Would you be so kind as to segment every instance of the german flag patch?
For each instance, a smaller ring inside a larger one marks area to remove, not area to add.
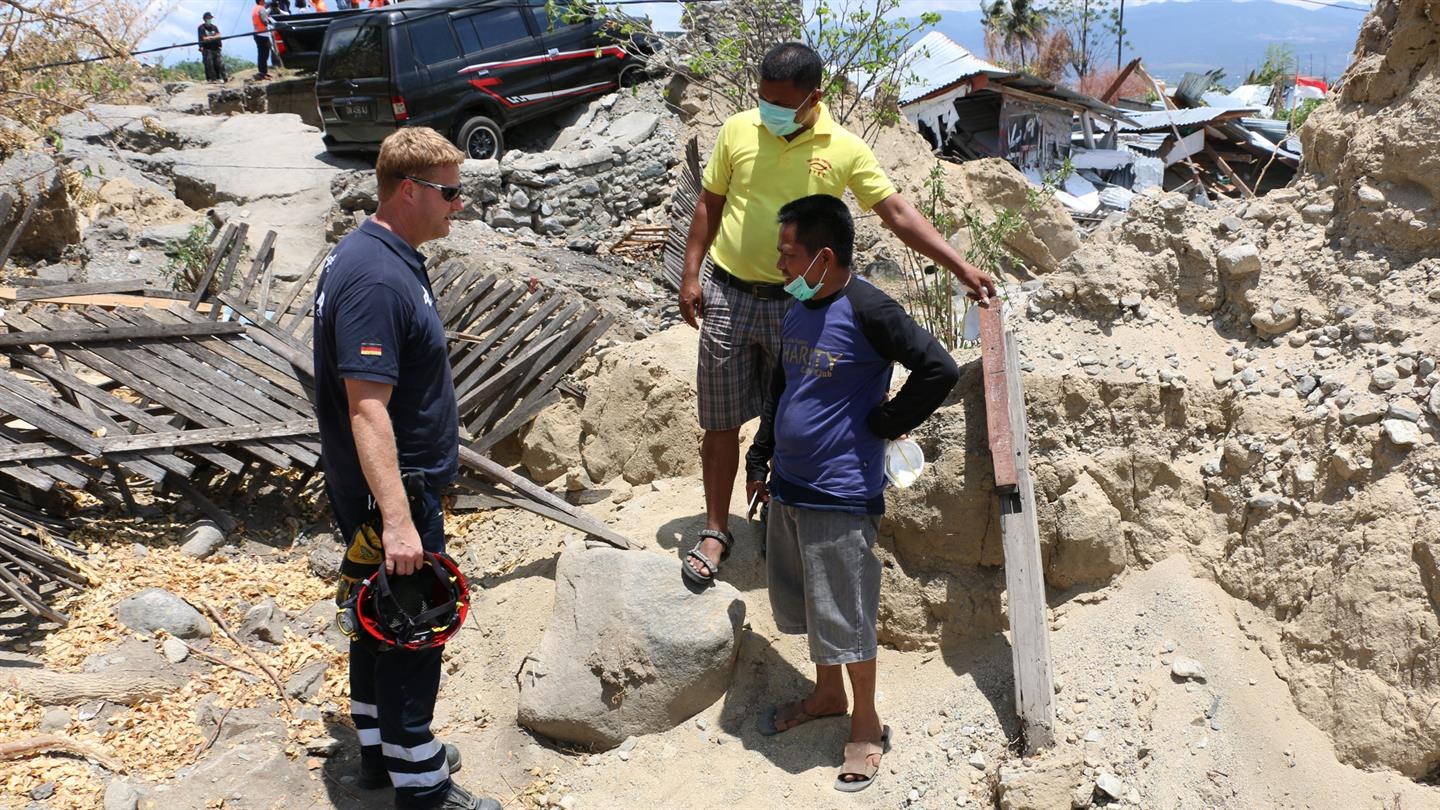
[[[366,357],[379,357],[383,356],[383,349],[381,344],[377,343],[360,343],[360,355]]]

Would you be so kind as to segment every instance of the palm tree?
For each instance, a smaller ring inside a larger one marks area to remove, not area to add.
[[[1018,68],[1023,69],[1028,63],[1025,46],[1036,44],[1043,35],[1048,23],[1046,14],[1034,0],[1007,0],[996,0],[988,5],[981,1],[982,25],[986,33],[987,44],[993,41],[996,45],[1003,43],[1005,53],[1018,55]]]

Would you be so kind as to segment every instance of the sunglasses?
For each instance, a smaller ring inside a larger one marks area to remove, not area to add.
[[[440,192],[443,200],[447,202],[452,202],[463,192],[460,186],[450,186],[436,183],[409,175],[401,175],[402,179],[410,180],[419,184],[433,188]]]

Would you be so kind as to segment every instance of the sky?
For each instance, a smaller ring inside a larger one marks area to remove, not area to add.
[[[194,41],[196,29],[204,12],[209,11],[215,15],[215,22],[224,35],[244,33],[250,29],[249,15],[254,0],[152,0],[152,8],[158,12],[169,8],[157,29],[144,41],[142,47],[153,47]],[[629,4],[624,8],[628,13],[638,16],[649,15],[657,31],[679,30],[680,6],[672,2]],[[980,0],[901,0],[896,16],[913,17],[928,11],[972,11],[978,9]],[[228,53],[254,60],[254,45],[247,39],[226,40],[225,49]],[[158,54],[169,64],[180,61],[198,59],[198,52],[192,45]],[[1127,5],[1142,5],[1167,2],[1205,3],[1212,0],[1125,0]],[[1273,0],[1313,10],[1322,8],[1313,0]],[[1345,4],[1358,7],[1370,7],[1370,0],[1343,0]]]

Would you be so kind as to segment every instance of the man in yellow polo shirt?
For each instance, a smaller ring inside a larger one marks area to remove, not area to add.
[[[780,349],[781,322],[791,301],[778,266],[778,211],[787,202],[818,193],[841,197],[848,187],[864,210],[872,210],[908,246],[955,274],[980,301],[996,293],[993,279],[961,258],[937,231],[890,183],[865,142],[835,123],[822,100],[823,65],[818,55],[804,44],[792,42],[773,47],[761,61],[758,108],[739,113],[725,121],[702,179],[702,190],[688,236],[679,300],[682,317],[701,332],[697,381],[707,525],[686,558],[683,574],[702,585],[712,581],[733,542],[728,530],[729,508],[739,461],[739,428],[759,413]],[[702,287],[700,272],[707,249],[717,268]]]

